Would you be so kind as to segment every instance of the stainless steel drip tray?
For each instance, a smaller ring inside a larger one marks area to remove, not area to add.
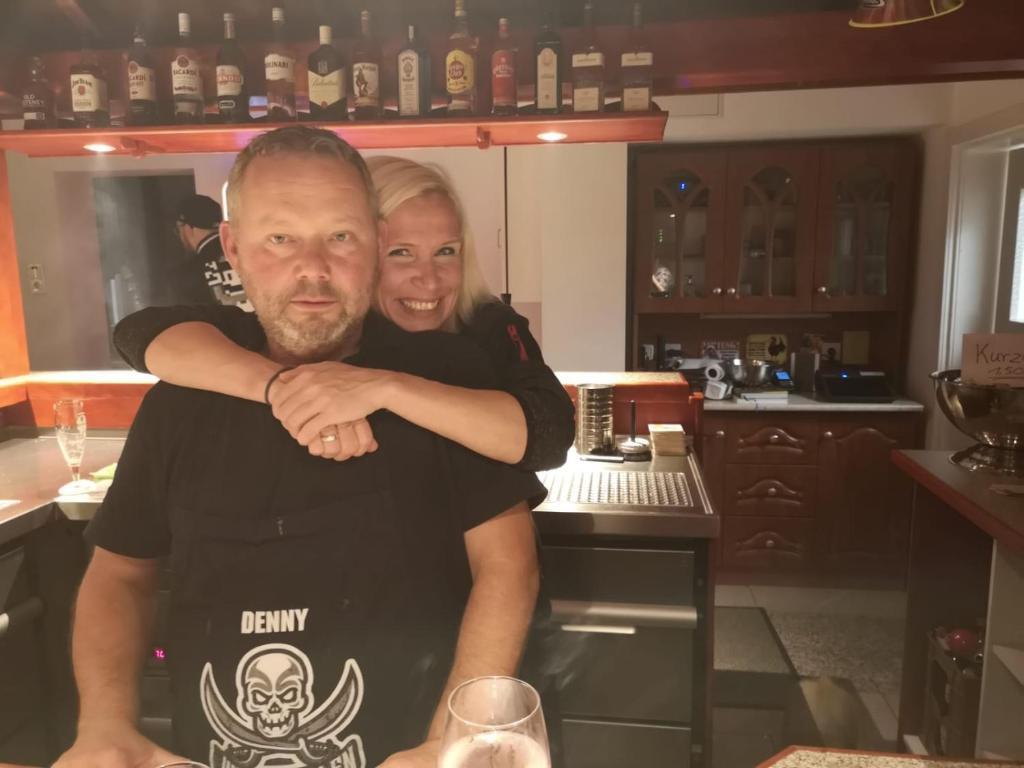
[[[591,471],[576,469],[564,470],[560,469],[537,474],[539,478],[548,489],[546,504],[595,505],[610,505],[622,510],[644,511],[653,508],[691,509],[694,505],[686,475],[682,472],[628,471],[601,470]]]

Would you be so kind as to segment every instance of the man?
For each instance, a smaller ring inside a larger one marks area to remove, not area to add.
[[[208,196],[195,194],[186,198],[179,203],[175,226],[180,241],[191,258],[189,269],[201,269],[203,278],[217,303],[228,305],[237,305],[246,311],[253,310],[236,271],[225,258],[219,232],[222,215],[220,205]]]
[[[81,702],[78,741],[56,764],[61,768],[152,768],[174,757],[138,734],[136,688],[152,614],[159,557],[169,556],[172,574],[168,656],[174,697],[175,749],[183,755],[219,768],[280,766],[434,768],[448,691],[468,677],[515,672],[538,589],[535,541],[527,502],[544,494],[535,477],[482,458],[383,411],[369,417],[379,450],[348,462],[319,460],[293,440],[265,405],[159,383],[148,393],[127,440],[114,483],[86,534],[96,548],[77,601],[72,653]],[[378,222],[369,174],[358,153],[329,132],[295,126],[261,136],[239,155],[229,179],[229,221],[220,227],[228,259],[241,275],[268,339],[267,355],[277,366],[336,359],[492,385],[455,334],[408,334],[368,311],[377,256]]]

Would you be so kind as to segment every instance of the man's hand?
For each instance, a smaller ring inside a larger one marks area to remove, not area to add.
[[[378,768],[436,768],[440,754],[440,739],[428,741],[413,749],[393,754],[382,763]]]
[[[326,428],[309,444],[308,449],[311,455],[317,456],[338,461],[342,461],[376,451],[378,446],[373,434],[372,428],[367,420],[361,419],[345,424],[337,424]],[[334,434],[336,439],[329,441],[324,441],[324,435]]]
[[[166,763],[186,760],[162,748],[146,738],[135,729],[127,725],[97,724],[93,725],[80,725],[77,739],[70,749],[58,759],[52,768],[155,768]]]

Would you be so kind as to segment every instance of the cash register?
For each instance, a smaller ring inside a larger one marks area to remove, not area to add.
[[[832,402],[849,403],[891,403],[897,398],[884,371],[864,369],[853,367],[837,367],[826,369],[820,369],[815,372],[815,394],[818,399]]]

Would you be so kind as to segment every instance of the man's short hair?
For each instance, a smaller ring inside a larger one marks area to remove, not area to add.
[[[222,213],[220,205],[209,196],[194,194],[183,199],[178,205],[176,220],[181,223],[200,229],[216,229],[222,219]]]
[[[374,219],[378,216],[378,203],[374,185],[365,161],[356,149],[332,132],[324,129],[296,125],[281,128],[262,134],[250,142],[237,156],[228,176],[227,188],[225,196],[229,220],[236,220],[239,214],[241,185],[249,165],[255,158],[285,154],[308,154],[332,157],[352,165],[358,172],[366,189],[366,199]]]

